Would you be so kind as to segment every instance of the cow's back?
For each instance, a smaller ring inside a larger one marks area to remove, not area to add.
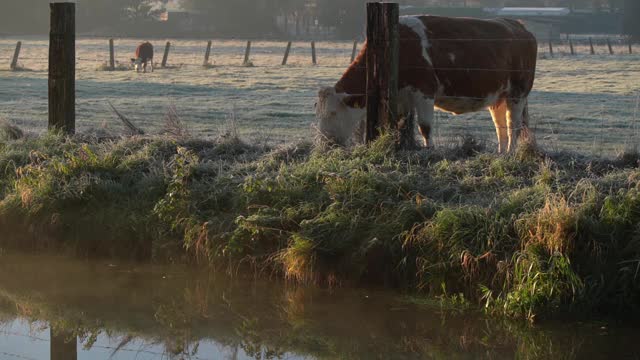
[[[466,18],[447,18],[432,16],[425,16],[420,19],[425,23],[430,40],[430,47],[428,51],[432,58],[434,67],[439,77],[445,78],[450,74],[449,68],[470,70],[465,72],[477,79],[493,77],[494,73],[507,76],[514,80],[520,79],[532,82],[526,92],[531,90],[533,78],[531,72],[535,70],[537,58],[537,42],[534,36],[519,22],[511,19],[499,19],[485,20]],[[462,74],[458,71],[453,74]]]
[[[152,43],[146,42],[141,44],[136,48],[136,58],[139,58],[145,60],[153,59],[154,55],[154,51]]]
[[[400,20],[399,89],[409,88],[419,91],[429,98],[436,98],[436,105],[443,110],[459,113],[476,111],[486,106],[487,100],[507,92],[506,96],[527,96],[532,89],[537,57],[537,40],[518,21],[506,19],[485,20],[468,18],[455,18],[426,16],[403,16]],[[335,90],[339,93],[355,94],[347,102],[361,105],[365,103],[364,94],[366,90],[366,51],[369,44],[365,43],[359,55],[335,85]]]
[[[506,92],[508,96],[527,96],[532,89],[537,57],[537,40],[519,21],[504,19],[485,20],[468,18],[455,18],[432,16],[401,17],[400,37],[401,41],[400,68],[401,86],[419,87],[423,93],[439,98],[438,107],[458,113],[475,111],[486,106],[487,100]]]

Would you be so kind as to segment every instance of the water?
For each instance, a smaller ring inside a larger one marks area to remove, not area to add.
[[[72,260],[68,258],[47,256],[2,255],[0,259],[0,359],[280,359],[474,359],[479,358],[640,359],[640,329],[604,323],[549,323],[532,327],[526,324],[443,309],[436,305],[419,305],[396,293],[379,290],[349,289],[332,290],[286,285],[274,279],[239,275],[230,277],[221,272],[196,270],[180,266],[159,266]]]

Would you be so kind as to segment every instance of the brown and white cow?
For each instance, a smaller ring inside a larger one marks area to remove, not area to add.
[[[153,62],[154,54],[154,49],[152,44],[148,42],[144,42],[137,46],[135,54],[135,58],[132,58],[131,60],[136,72],[140,72],[141,67],[146,74],[147,64],[149,64],[151,68],[151,72],[155,71],[154,70]]]
[[[417,114],[418,126],[426,147],[432,145],[432,126],[435,108],[458,115],[488,109],[492,115],[498,138],[498,152],[514,150],[521,130],[528,122],[528,97],[533,87],[537,56],[537,40],[519,21],[507,19],[484,20],[467,18],[452,18],[433,16],[400,17],[399,101],[399,114]],[[353,138],[363,127],[366,109],[366,44],[358,57],[334,86],[320,90],[316,111],[319,129],[323,135],[345,145],[362,140]]]

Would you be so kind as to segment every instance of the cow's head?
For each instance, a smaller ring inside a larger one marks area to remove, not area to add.
[[[133,58],[132,57],[131,62],[136,72],[139,72],[142,66],[142,58]]]
[[[319,90],[318,99],[316,105],[316,116],[318,123],[318,128],[322,136],[338,144],[346,146],[363,141],[365,117],[366,113],[363,95],[351,95],[344,93],[337,93],[334,87],[330,87]]]

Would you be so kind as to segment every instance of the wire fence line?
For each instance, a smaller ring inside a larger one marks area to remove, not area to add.
[[[584,39],[553,39],[539,40],[511,38],[480,38],[470,39],[435,38],[428,39],[428,43],[441,42],[451,42],[455,43],[466,42],[499,42],[503,43],[522,42],[538,42],[540,55],[564,55],[568,54],[577,55],[583,51],[578,51],[580,46],[595,47],[592,55],[596,55],[601,51],[595,52],[595,48],[603,47],[610,54],[625,54],[632,51],[632,45],[627,39],[615,38],[612,42],[610,38],[584,41]],[[287,50],[288,46],[283,43],[267,42],[270,44],[280,44],[282,56],[290,51],[292,56],[301,56],[300,53],[303,49],[311,65],[316,56],[322,60],[323,50],[320,42],[306,43],[295,42],[296,47]],[[77,61],[105,63],[109,60],[109,49],[105,39],[105,43],[101,53],[96,53],[95,58],[78,57]],[[13,49],[8,45],[0,50],[0,61],[5,62],[13,61]],[[342,54],[337,54],[333,51],[325,54],[333,58],[337,55],[345,59],[345,63],[349,63],[357,51],[354,52],[344,48]],[[173,42],[169,41],[171,45],[169,56],[181,56],[188,55],[181,48],[178,41]],[[19,56],[19,60],[27,60],[40,64],[48,63],[47,58],[28,56]],[[193,46],[189,46],[190,56],[200,56],[205,57],[206,46],[202,44],[202,49],[195,50]],[[23,41],[21,53],[26,54],[30,53],[29,43]],[[421,42],[421,39],[409,38],[400,38],[399,42]],[[257,41],[250,50],[260,54],[260,47],[256,47]],[[124,52],[123,46],[116,46],[116,55]],[[237,48],[238,57],[247,54],[242,52],[242,48]],[[127,52],[133,55],[135,48],[131,45]],[[276,55],[272,45],[268,55]],[[547,48],[547,44],[555,46],[555,50]],[[215,60],[216,53],[214,45],[212,56]],[[355,50],[363,45],[356,42]],[[118,60],[122,60],[121,56]]]
[[[152,133],[161,127],[168,105],[175,105],[185,124],[198,136],[214,136],[231,119],[236,122],[242,135],[265,136],[277,142],[288,142],[309,137],[315,117],[313,106],[320,88],[334,84],[349,66],[353,42],[315,43],[319,64],[311,67],[311,49],[308,43],[295,43],[292,48],[290,65],[282,66],[281,61],[287,44],[275,42],[253,42],[251,59],[256,67],[242,65],[246,43],[240,41],[213,42],[211,57],[216,66],[207,69],[202,67],[207,41],[173,41],[169,61],[170,66],[151,75],[138,75],[130,71],[107,72],[97,66],[109,60],[108,39],[85,39],[77,43],[78,51],[77,111],[80,131],[91,130],[116,119],[107,104],[107,100],[140,127]],[[536,136],[544,143],[554,143],[566,148],[590,148],[604,143],[608,153],[621,144],[637,143],[638,116],[635,110],[638,104],[640,63],[637,55],[628,54],[567,57],[559,49],[552,59],[544,53],[546,45],[541,43],[534,89],[529,98],[531,127],[536,127]],[[30,128],[46,128],[46,74],[48,49],[46,41],[34,42],[24,43],[21,61],[34,72],[16,73],[0,72],[0,81],[5,82],[0,90],[0,116]],[[437,128],[443,137],[466,133],[492,140],[496,135],[489,114],[484,112],[453,117],[447,113],[436,112]],[[123,55],[132,53],[139,41],[134,39],[115,43],[116,59],[127,63],[131,60]],[[503,71],[512,72],[518,69],[493,69],[481,67],[459,69],[446,66],[434,68],[443,72],[468,71],[470,75]],[[11,41],[0,39],[0,59],[13,52]],[[457,96],[453,93],[447,99],[485,100],[474,96]]]
[[[519,69],[497,68],[484,68],[462,67],[443,67],[416,65],[402,65],[402,70],[431,70],[443,72],[470,72],[511,73],[540,73],[541,69]],[[640,67],[636,69],[630,68],[614,68],[608,67],[604,69],[580,69],[581,72],[586,73],[618,72],[635,73],[640,73]],[[37,64],[48,64],[48,60],[40,58],[25,57],[21,60],[30,60]],[[326,68],[340,68],[346,70],[349,66],[327,65],[318,65],[315,67]],[[100,62],[101,60],[82,58],[76,58],[77,61]],[[190,64],[180,63],[180,67],[193,66],[201,67],[203,65],[194,63]],[[240,65],[221,65],[219,66],[232,67],[247,67]],[[361,69],[366,69],[366,66],[354,66],[354,68]],[[249,66],[252,67],[261,67],[259,66]],[[172,67],[170,68],[173,70],[176,68]]]

